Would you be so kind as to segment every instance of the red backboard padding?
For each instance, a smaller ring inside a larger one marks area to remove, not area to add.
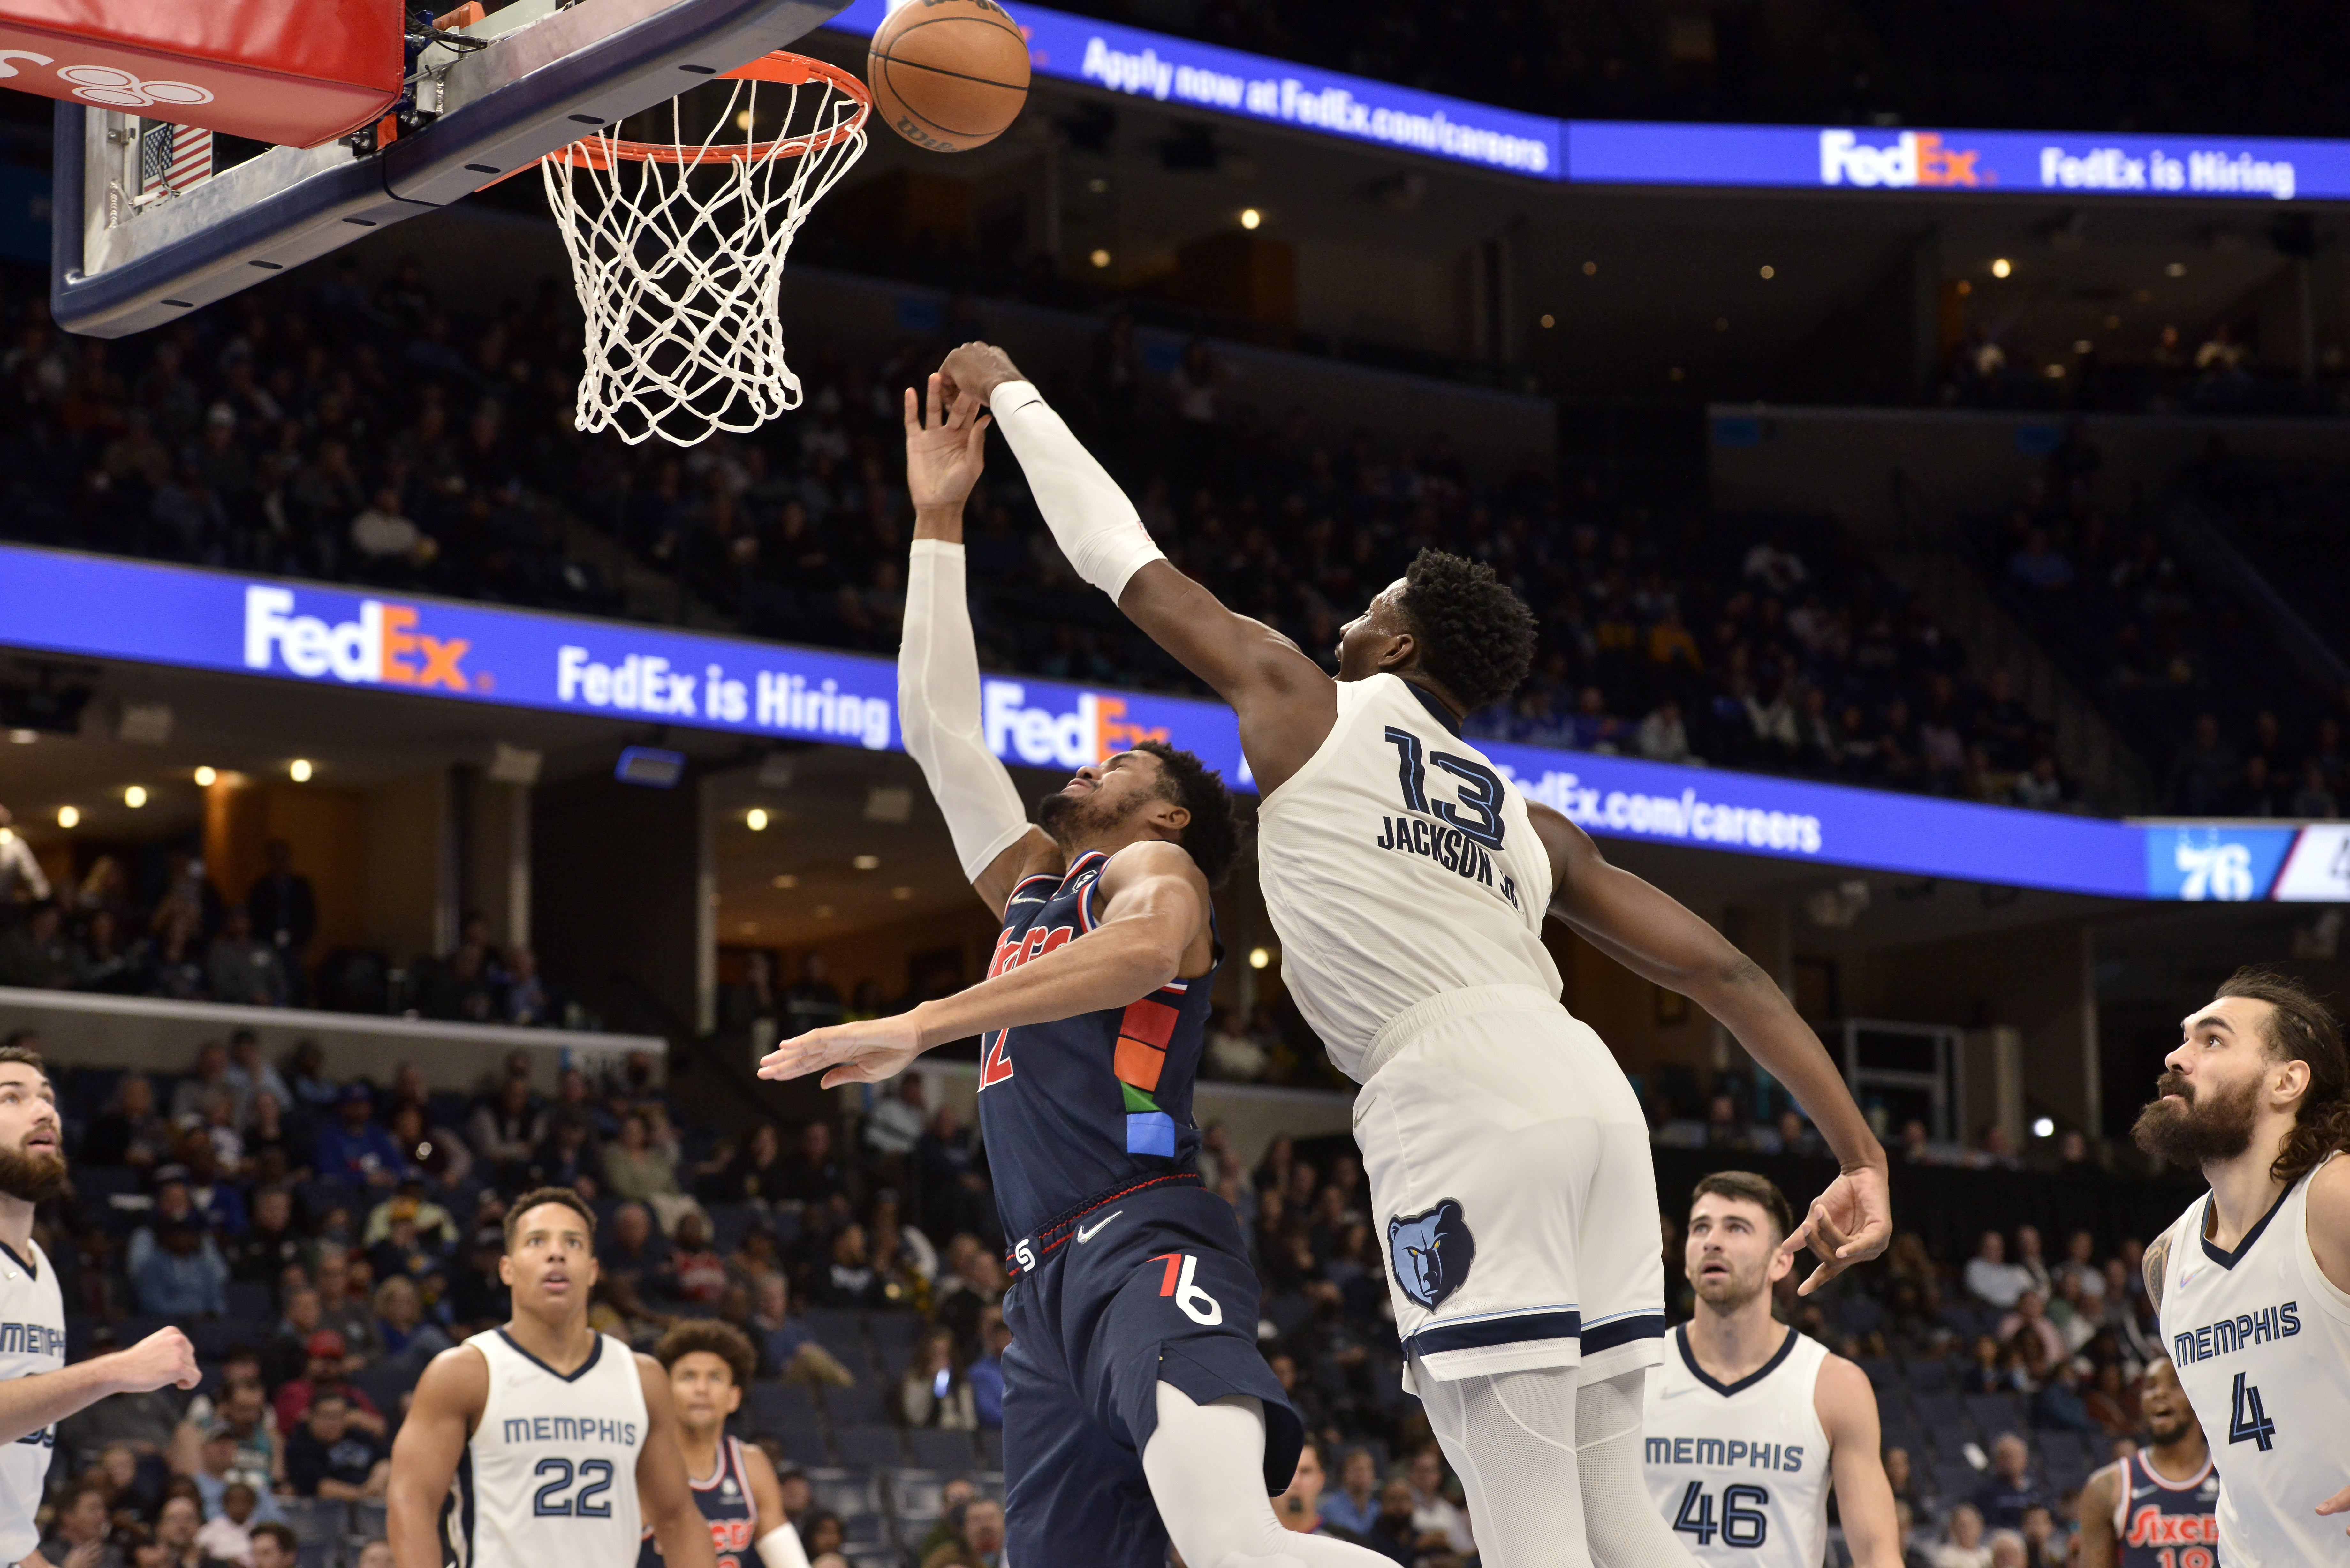
[[[403,65],[401,0],[0,0],[0,87],[293,146],[310,147],[356,130],[380,116],[400,96]]]

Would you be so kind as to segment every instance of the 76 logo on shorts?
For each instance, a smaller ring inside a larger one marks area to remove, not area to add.
[[[1178,1308],[1192,1320],[1205,1326],[1217,1326],[1223,1321],[1220,1302],[1195,1283],[1199,1260],[1196,1255],[1171,1251],[1149,1260],[1165,1262],[1165,1272],[1158,1293],[1162,1297],[1171,1297]]]

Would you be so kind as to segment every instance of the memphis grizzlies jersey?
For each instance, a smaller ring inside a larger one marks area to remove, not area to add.
[[[22,1377],[58,1370],[67,1363],[62,1296],[49,1261],[36,1242],[28,1242],[29,1258],[22,1257],[5,1243],[0,1243],[0,1379]],[[35,1552],[41,1533],[35,1518],[41,1502],[56,1440],[54,1425],[28,1434],[0,1449],[0,1563],[16,1563]]]
[[[1547,854],[1534,832],[1523,794],[1461,733],[1440,704],[1398,676],[1384,674],[1336,684],[1336,720],[1321,746],[1260,808],[1260,879],[1272,921],[1282,940],[1284,981],[1340,1070],[1360,1083],[1374,1067],[1367,1059],[1380,1027],[1412,1006],[1440,993],[1499,984],[1534,985],[1555,1000],[1563,989],[1557,968],[1540,938],[1553,879]]]
[[[1830,1442],[1815,1411],[1815,1379],[1829,1353],[1823,1345],[1789,1328],[1778,1352],[1760,1370],[1726,1386],[1699,1367],[1683,1326],[1673,1332],[1665,1359],[1647,1378],[1644,1436],[1646,1472],[1651,1497],[1684,1547],[1701,1563],[1748,1568],[1821,1568],[1826,1542],[1826,1500],[1831,1480]]]
[[[2322,1564],[2350,1565],[2350,1543],[2341,1517],[2319,1517],[2313,1510],[2350,1480],[2350,1297],[2324,1277],[2307,1240],[2306,1197],[2313,1172],[2293,1184],[2230,1253],[2207,1240],[2210,1196],[2193,1202],[2169,1231],[2158,1321],[2178,1377],[2203,1427],[2221,1478],[2218,1506],[2220,1559],[2230,1568],[2306,1568]]]
[[[2197,1473],[2180,1481],[2171,1481],[2152,1467],[2149,1450],[2142,1449],[2122,1460],[2113,1522],[2118,1551],[2118,1568],[2215,1568],[2219,1536],[2216,1509],[2220,1484],[2210,1456]]]
[[[757,1517],[739,1439],[722,1434],[715,1471],[707,1479],[689,1478],[695,1501],[710,1530],[718,1568],[743,1568],[744,1559],[751,1556]],[[642,1538],[638,1568],[662,1568],[664,1559],[655,1538],[648,1527]]]
[[[1005,1235],[1013,1240],[1033,1234],[1050,1220],[1138,1176],[1155,1176],[1194,1166],[1201,1137],[1191,1117],[1193,1084],[1200,1065],[1216,970],[1170,983],[1125,1006],[983,1035],[977,1113]],[[1093,930],[1099,915],[1097,880],[1109,857],[1099,850],[1078,856],[1065,872],[1033,875],[1013,889],[988,975],[1004,973]]]
[[[488,1363],[488,1393],[479,1424],[467,1445],[442,1518],[450,1568],[632,1568],[638,1560],[642,1532],[636,1467],[650,1426],[639,1372],[631,1350],[619,1339],[600,1334],[588,1361],[566,1377],[516,1345],[503,1326],[467,1339]]]

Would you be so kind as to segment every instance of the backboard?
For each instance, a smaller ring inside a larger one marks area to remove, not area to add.
[[[847,0],[519,0],[454,32],[483,41],[471,49],[430,43],[410,67],[413,127],[380,145],[372,132],[305,150],[280,146],[212,173],[208,133],[186,133],[139,112],[60,100],[56,109],[52,309],[58,325],[76,333],[115,338],[157,326],[404,219],[451,203],[598,129],[668,100],[701,81],[785,46],[828,20]]]

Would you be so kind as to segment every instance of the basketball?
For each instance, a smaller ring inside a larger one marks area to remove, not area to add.
[[[868,75],[877,117],[913,144],[936,151],[962,151],[989,143],[1013,122],[1024,103],[1031,77],[1027,44],[1012,16],[992,0],[908,0],[891,13],[871,39]]]

